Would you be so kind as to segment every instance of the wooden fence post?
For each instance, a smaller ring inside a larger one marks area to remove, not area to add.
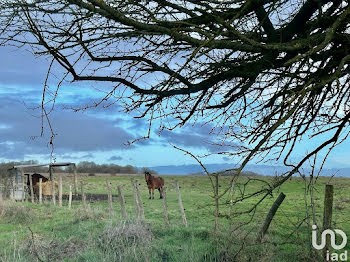
[[[12,177],[11,184],[12,182],[12,191],[10,192],[12,201],[15,202],[16,201],[15,198],[15,177]]]
[[[215,223],[214,227],[215,233],[217,233],[219,229],[219,197],[219,173],[215,174],[215,197],[214,195],[215,203]]]
[[[86,198],[83,187],[83,181],[81,181],[81,194],[83,207],[86,211],[87,208],[86,201]]]
[[[59,182],[58,193],[58,197],[59,207],[62,207],[62,175],[60,175],[59,178]]]
[[[169,221],[167,205],[166,194],[166,187],[163,187],[162,192],[163,200],[162,198],[163,210],[163,217],[165,225],[168,226],[170,225]]]
[[[279,207],[282,203],[286,196],[283,192],[281,192],[271,207],[266,217],[265,221],[260,230],[258,236],[256,240],[257,242],[261,243],[264,236],[268,229],[271,222]]]
[[[39,178],[39,204],[42,204],[42,178]]]
[[[232,181],[229,193],[229,204],[230,202],[229,211],[229,217],[231,217],[232,213],[233,204],[234,188],[235,190],[234,185],[234,181]],[[231,222],[229,227],[231,232],[232,228],[232,223]]]
[[[140,212],[139,207],[138,198],[135,185],[134,179],[131,179],[131,183],[133,191],[134,201],[135,215],[136,219],[139,219],[140,215]]]
[[[3,196],[2,191],[3,191],[1,187],[0,188],[0,207],[4,206],[3,205]]]
[[[52,201],[53,205],[56,205],[56,199],[55,194],[56,196],[55,191],[55,180],[53,175],[51,175],[51,189]]]
[[[78,182],[77,173],[76,166],[75,163],[73,167],[74,179],[74,193],[76,197],[78,194],[78,188],[77,190],[78,186]]]
[[[71,209],[72,199],[72,185],[69,185],[69,197],[68,204],[68,208]]]
[[[33,176],[29,175],[29,181],[30,187],[31,199],[31,203],[34,203],[34,193],[33,186],[32,177]]]
[[[144,210],[143,204],[141,196],[138,185],[138,180],[136,180],[135,183],[135,188],[138,201],[139,207],[139,214],[140,218],[144,220],[145,219]]]
[[[186,227],[188,226],[186,217],[183,205],[181,196],[179,186],[178,181],[175,182],[176,191],[178,199],[179,206],[183,222],[184,226]]]
[[[20,170],[22,177],[22,198],[21,202],[24,202],[26,198],[26,196],[25,187],[27,186],[24,181],[25,181],[25,176],[23,170],[23,168],[20,168]]]
[[[121,186],[118,186],[118,194],[121,207],[122,217],[124,219],[128,218],[127,217],[126,209],[125,205],[125,201],[123,193],[122,188]]]
[[[113,214],[112,196],[111,187],[111,186],[109,181],[107,179],[106,182],[108,193],[108,198],[109,210],[109,214],[111,218]]]
[[[27,182],[27,180],[25,183],[26,177],[24,174],[23,169],[21,169],[22,177],[22,188],[24,196],[24,199],[22,199],[22,202],[26,201],[27,203],[28,197],[28,192],[26,192]]]
[[[332,216],[333,202],[333,196],[334,190],[333,185],[326,184],[325,187],[324,207],[323,222],[323,230],[330,229],[331,229]],[[323,249],[323,257],[326,262],[327,260],[327,250],[329,250],[330,242],[330,236],[328,233],[326,236],[326,244],[324,248]]]

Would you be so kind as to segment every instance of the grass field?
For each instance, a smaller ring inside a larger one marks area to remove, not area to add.
[[[251,198],[230,206],[228,196],[224,196],[220,204],[220,231],[214,234],[214,204],[211,186],[207,177],[193,176],[176,177],[172,176],[164,176],[166,184],[170,227],[164,227],[162,212],[162,202],[157,191],[154,200],[148,200],[148,192],[144,179],[140,175],[139,180],[145,211],[145,221],[135,221],[134,216],[133,195],[129,176],[87,176],[82,178],[85,183],[85,191],[89,193],[106,193],[106,178],[112,183],[113,194],[117,194],[117,185],[123,185],[128,215],[127,221],[122,221],[118,197],[113,198],[114,215],[109,217],[107,201],[89,201],[87,210],[83,209],[80,201],[73,201],[72,209],[68,210],[66,200],[63,209],[48,203],[42,205],[25,202],[14,203],[6,201],[0,209],[0,253],[1,261],[277,261],[319,261],[315,252],[310,253],[311,229],[306,222],[312,223],[312,218],[306,220],[310,196],[304,192],[308,183],[301,178],[293,178],[262,202],[255,211],[248,214],[234,215],[252,207],[259,198]],[[320,227],[322,223],[324,185],[329,183],[334,185],[333,226],[342,230],[346,233],[350,232],[350,193],[348,189],[350,185],[350,179],[340,178],[319,178],[314,191],[315,219]],[[262,244],[257,244],[255,240],[260,227],[264,220],[269,209],[280,192],[285,192],[286,197],[273,220]],[[273,181],[274,177],[259,177],[259,181],[251,180],[247,185],[248,177],[241,177],[236,185],[233,198],[237,198],[245,189],[246,193],[253,192]],[[174,185],[175,180],[179,181],[183,202],[189,226],[183,227]],[[63,181],[65,193],[72,182],[72,177],[64,177]],[[222,177],[220,181],[220,191],[228,185],[229,177]],[[343,251],[350,249],[349,244]]]

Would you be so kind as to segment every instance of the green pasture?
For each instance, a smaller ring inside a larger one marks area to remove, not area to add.
[[[242,194],[246,195],[262,189],[274,181],[274,177],[242,177],[236,182],[232,196],[226,194],[220,201],[220,230],[214,233],[214,206],[213,191],[208,178],[204,176],[164,176],[167,192],[167,202],[171,227],[164,226],[162,203],[156,190],[154,200],[149,200],[146,184],[142,176],[133,178],[138,180],[145,211],[145,221],[135,221],[134,216],[134,203],[130,176],[87,176],[79,179],[84,181],[84,191],[88,193],[107,194],[106,179],[111,182],[113,193],[113,216],[109,215],[107,201],[92,201],[88,199],[88,210],[83,209],[80,201],[73,201],[72,209],[67,209],[67,200],[64,200],[62,209],[47,202],[42,205],[25,202],[14,203],[7,200],[0,209],[0,261],[7,261],[277,261],[318,261],[318,254],[310,247],[311,231],[310,225],[316,220],[318,226],[322,226],[323,201],[325,184],[334,184],[333,228],[338,228],[348,234],[350,230],[350,195],[349,190],[350,180],[343,178],[319,178],[314,189],[314,213],[312,217],[308,179],[296,178],[288,181],[270,195],[251,212],[246,214],[260,199],[260,195],[236,202]],[[280,192],[286,193],[286,198],[278,210],[262,243],[258,244],[255,239],[270,207]],[[178,180],[188,223],[187,229],[183,226],[174,184]],[[123,185],[128,217],[126,221],[122,221],[117,190],[118,185]],[[220,193],[229,186],[230,177],[221,177],[219,184]],[[63,191],[67,194],[69,186],[74,180],[70,177],[63,177]],[[350,245],[347,245],[346,250],[350,250]]]

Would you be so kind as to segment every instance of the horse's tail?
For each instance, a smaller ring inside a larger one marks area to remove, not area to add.
[[[161,188],[162,186],[163,188],[165,181],[164,183],[164,179],[161,177],[159,177],[160,181]]]

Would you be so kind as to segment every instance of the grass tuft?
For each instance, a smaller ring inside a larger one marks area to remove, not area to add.
[[[25,242],[25,244],[22,249],[24,254],[32,261],[61,261],[66,258],[73,258],[77,256],[87,248],[88,242],[78,239],[74,238],[70,238],[63,241],[56,239],[47,239],[39,235],[31,233],[30,240]]]
[[[0,215],[4,221],[11,223],[17,224],[18,223],[22,224],[26,224],[32,221],[35,217],[35,216],[33,212],[30,208],[17,203],[13,203],[9,204],[6,203],[1,206],[0,207]]]
[[[73,215],[74,221],[75,224],[79,223],[83,221],[97,221],[107,219],[108,214],[107,214],[106,210],[103,210],[99,208],[91,208],[89,207],[85,209],[85,208],[80,207],[75,210]]]
[[[150,251],[152,251],[151,242],[154,236],[148,224],[142,221],[134,220],[130,221],[123,221],[115,225],[110,225],[106,227],[106,228],[99,237],[97,241],[97,244],[100,249],[103,252],[105,259],[109,260],[132,261],[142,261],[149,260]]]

